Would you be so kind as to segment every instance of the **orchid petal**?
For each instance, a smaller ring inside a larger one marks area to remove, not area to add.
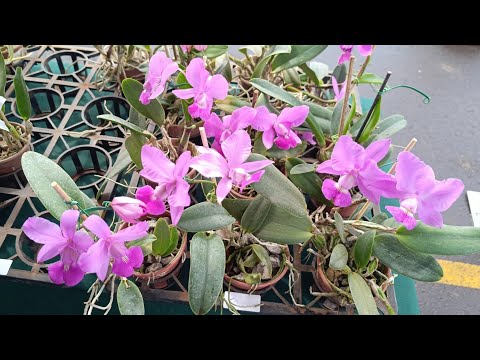
[[[191,158],[191,154],[190,151],[186,151],[181,154],[177,160],[174,170],[173,175],[176,178],[183,178],[188,172]]]
[[[73,263],[65,270],[64,266],[63,278],[66,285],[67,286],[71,287],[76,285],[80,283],[84,277],[85,273],[82,270],[78,265],[77,263]],[[50,269],[49,267],[49,271],[50,273]]]
[[[74,234],[73,241],[73,245],[76,250],[80,253],[86,252],[90,246],[91,246],[95,243],[91,237],[84,229],[78,231]]]
[[[73,239],[77,227],[77,223],[80,213],[78,210],[69,209],[69,210],[64,211],[61,217],[60,222],[60,227],[62,231],[63,237],[67,239]]]
[[[143,261],[143,252],[139,246],[135,246],[128,249],[125,255],[126,259],[120,258],[115,258],[112,267],[112,273],[122,277],[130,277],[134,273],[134,269],[138,268],[142,265]]]
[[[260,170],[260,171],[253,173],[248,180],[243,181],[240,185],[240,191],[243,191],[244,188],[249,185],[256,182],[260,181],[261,178],[265,172],[265,170]]]
[[[97,215],[91,215],[82,223],[85,227],[99,238],[104,239],[106,239],[110,237],[111,233],[110,229],[106,222],[100,217]]]
[[[231,179],[227,177],[223,177],[219,182],[217,186],[216,191],[217,200],[220,204],[223,201],[228,194],[232,188],[233,183]]]
[[[290,107],[284,108],[278,117],[277,122],[281,123],[289,127],[294,127],[299,126],[304,123],[305,120],[309,113],[309,107],[305,105]]]
[[[276,115],[271,113],[266,106],[260,106],[256,108],[256,116],[252,119],[251,124],[252,128],[258,131],[266,131],[272,128],[274,124],[277,119]],[[272,143],[273,145],[273,138]]]
[[[206,135],[209,137],[214,137],[219,139],[221,135],[224,130],[224,124],[217,114],[212,112],[207,120],[206,119],[204,124]]]
[[[234,168],[245,162],[251,153],[251,148],[252,148],[250,136],[246,131],[242,130],[238,130],[225,140],[221,145],[221,147],[230,168]]]
[[[271,148],[272,148],[276,134],[273,128],[273,127],[264,131],[262,135],[262,141],[264,145],[267,150]]]
[[[200,155],[195,157],[191,160],[190,167],[196,170],[202,175],[206,177],[223,177],[227,175],[229,167],[227,161],[216,151],[212,149],[208,149],[202,147],[202,152],[204,148],[205,149],[204,153]]]
[[[397,160],[396,174],[395,176],[397,180],[397,189],[410,194],[428,192],[435,187],[435,176],[431,167],[427,165],[412,153],[403,151],[398,155]]]
[[[143,168],[140,172],[140,175],[148,180],[156,182],[160,184],[170,182],[172,179],[175,166],[165,155],[162,151],[155,147],[148,145],[143,145],[141,152],[141,157]]]
[[[48,266],[48,274],[53,283],[59,285],[64,283],[64,265],[62,261],[58,261],[54,263],[53,263]]]
[[[269,165],[274,163],[273,161],[269,160],[259,160],[261,161],[246,162],[238,166],[240,168],[244,169],[246,172],[251,173],[264,168]]]
[[[105,279],[108,269],[110,261],[108,250],[108,245],[106,241],[100,240],[95,243],[90,247],[86,253],[81,254],[78,260],[78,264],[83,271],[87,273],[96,273],[99,279],[103,281]]]
[[[365,153],[365,159],[368,160],[368,159],[372,160],[376,163],[380,162],[387,154],[390,148],[391,140],[389,139],[385,139],[383,140],[379,140],[372,143],[366,148]]]
[[[139,239],[148,235],[147,230],[148,232],[149,226],[147,221],[143,221],[136,224],[121,230],[114,234],[110,236],[111,242],[125,242]]]
[[[409,230],[411,230],[416,227],[416,220],[413,215],[412,215],[408,213],[404,210],[398,207],[388,206],[384,207],[391,213],[393,217],[397,222],[401,223]]]
[[[61,244],[66,243],[66,239],[64,238],[62,233],[60,227],[56,224],[43,218],[37,217],[29,217],[25,222],[22,227],[23,232],[32,240],[37,243],[42,244],[46,244],[50,243]]]
[[[435,181],[435,185],[433,189],[429,192],[427,196],[422,196],[422,200],[424,203],[428,203],[430,207],[436,211],[442,212],[447,210],[458,198],[462,193],[464,189],[464,185],[462,181],[454,178],[450,178],[442,181]]]
[[[204,90],[207,80],[210,76],[209,72],[205,69],[205,65],[202,58],[193,58],[189,64],[186,69],[186,78],[190,84],[193,88],[197,88],[202,91]]]
[[[206,83],[205,92],[210,96],[216,99],[223,100],[227,96],[228,92],[228,87],[229,85],[226,79],[220,74],[216,74],[211,77],[209,77]]]
[[[357,49],[360,54],[365,57],[371,55],[373,50],[373,45],[357,45]]]

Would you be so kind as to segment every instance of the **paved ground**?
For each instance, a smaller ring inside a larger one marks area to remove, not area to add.
[[[407,89],[397,89],[385,95],[382,101],[382,111],[383,115],[403,114],[409,122],[407,128],[393,138],[395,144],[406,145],[413,136],[419,140],[413,151],[424,161],[432,166],[438,179],[458,177],[465,183],[465,190],[480,191],[480,91],[476,88],[480,82],[480,46],[452,46],[382,45],[377,47],[369,70],[379,75],[383,75],[390,69],[393,73],[388,85],[406,84],[419,88],[431,96],[431,104],[425,105],[420,95]],[[480,290],[440,284],[416,283],[421,310],[423,314],[480,314]],[[445,223],[453,225],[473,225],[465,192],[444,215]],[[340,53],[339,47],[331,46],[316,59],[333,66]],[[480,265],[480,255],[449,257],[450,260]],[[369,96],[373,94],[368,85],[361,88],[361,95]]]

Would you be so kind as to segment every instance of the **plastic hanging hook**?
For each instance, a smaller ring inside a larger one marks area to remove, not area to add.
[[[383,94],[388,92],[394,89],[399,88],[407,88],[416,92],[420,94],[424,97],[423,102],[425,104],[426,104],[430,103],[431,99],[431,97],[425,93],[418,89],[414,87],[407,85],[399,85],[391,87],[390,87],[383,90],[382,92]]]

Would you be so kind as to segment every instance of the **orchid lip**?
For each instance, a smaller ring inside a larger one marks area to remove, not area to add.
[[[126,265],[129,261],[129,260],[128,256],[124,255],[121,259],[122,259],[122,260]]]

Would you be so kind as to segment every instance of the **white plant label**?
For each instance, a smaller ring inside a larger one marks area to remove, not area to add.
[[[224,299],[229,300],[232,305],[239,311],[260,312],[261,296],[259,295],[239,293],[235,292],[231,292],[225,291],[224,294]],[[228,309],[226,302],[224,300],[223,304],[223,308]]]
[[[480,192],[471,191],[467,191],[467,196],[471,213],[474,225],[474,227],[480,227]]]
[[[13,260],[5,259],[0,259],[0,275],[7,275],[8,272],[13,262]]]

